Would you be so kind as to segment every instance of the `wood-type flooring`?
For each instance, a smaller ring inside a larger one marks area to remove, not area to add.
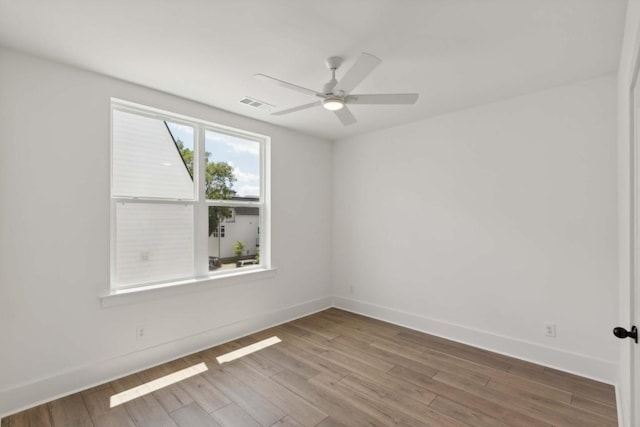
[[[48,427],[75,426],[99,427],[194,426],[268,427],[273,426],[444,426],[567,426],[594,427],[617,426],[614,388],[609,385],[337,309],[324,311],[53,401],[2,419],[1,427],[43,426]],[[217,362],[217,357],[275,336],[282,341],[222,365]],[[113,406],[112,397],[131,389],[140,396]],[[185,372],[192,376],[159,388],[158,382]]]

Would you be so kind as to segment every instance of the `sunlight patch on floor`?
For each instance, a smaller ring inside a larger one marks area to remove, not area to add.
[[[198,364],[181,370],[149,382],[140,385],[117,394],[111,396],[110,401],[110,408],[114,407],[143,396],[188,378],[209,370],[205,363],[200,363]]]
[[[269,338],[233,351],[217,357],[218,364],[221,364],[232,361],[270,346],[278,343],[282,341],[276,336],[274,336]]]

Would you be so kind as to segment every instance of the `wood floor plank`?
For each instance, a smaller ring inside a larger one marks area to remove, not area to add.
[[[193,403],[193,398],[178,384],[171,384],[153,392],[153,394],[168,414],[178,409]],[[184,368],[168,363],[141,372],[137,375],[145,382],[150,382],[171,374]]]
[[[611,421],[595,414],[586,414],[582,411],[576,410],[569,405],[552,400],[542,398],[534,395],[530,396],[522,395],[520,390],[516,392],[511,388],[502,386],[480,387],[461,377],[449,373],[439,372],[434,379],[501,405],[508,405],[509,407],[553,425],[561,425],[581,427],[598,427],[611,426]]]
[[[129,413],[138,427],[176,427],[177,425],[152,394],[148,394],[132,400],[124,404]]]
[[[281,385],[263,376],[249,365],[247,365],[245,360],[241,360],[236,363],[231,364],[225,369],[268,399],[277,406],[297,420],[302,425],[308,427],[314,426],[327,417],[327,414]]]
[[[381,370],[361,361],[354,355],[350,356],[333,350],[323,353],[321,357],[331,361],[336,364],[351,372],[358,373],[366,377],[375,377],[382,374],[387,371]]]
[[[312,402],[324,412],[330,414],[332,419],[348,426],[373,426],[377,425],[376,420],[366,414],[351,406],[348,402],[321,388],[316,387],[308,382],[307,379],[291,371],[286,370],[272,377],[274,380],[311,403]]]
[[[494,384],[498,383],[531,393],[537,393],[541,397],[567,402],[571,401],[572,394],[565,390],[512,375],[502,369],[505,365],[501,363],[499,367],[483,365],[481,361],[458,357],[458,353],[454,355],[431,349],[425,350],[420,356],[415,356],[415,349],[408,350],[401,346],[402,338],[395,340],[395,347],[388,342],[374,342],[372,346],[387,349],[401,353],[405,352],[417,360],[422,361],[435,368],[447,372],[456,372],[457,375],[461,375],[468,379],[475,379],[478,384],[487,384],[490,378]],[[540,367],[524,361],[518,361],[517,366],[541,374],[545,370]],[[513,358],[506,356],[498,355],[501,361],[513,364]]]
[[[80,392],[82,396],[96,392],[102,390],[106,388],[111,388],[111,386],[110,382],[106,382],[96,386],[83,390]]]
[[[349,388],[334,378],[320,375],[309,380],[309,383],[318,387],[329,393],[333,394],[336,399],[342,399],[358,410],[375,420],[375,425],[398,425],[420,427],[427,425],[435,426],[435,423],[429,424],[414,418],[402,411],[396,409],[383,400],[372,398],[366,394]]]
[[[273,424],[271,427],[303,427],[303,424],[298,423],[295,419],[290,416],[288,416]]]
[[[486,388],[513,395],[532,401],[543,402],[552,402],[566,404],[570,404],[572,397],[570,394],[568,396],[561,391],[550,387],[541,386],[535,383],[529,382],[522,382],[514,381],[509,378],[493,378],[486,384]]]
[[[377,340],[370,344],[366,350],[362,349],[357,352],[355,351],[352,353],[365,352],[369,353],[372,357],[376,357],[384,360],[394,365],[399,365],[431,375],[435,374],[438,370],[438,367],[424,359],[421,353],[417,353],[410,351],[403,351],[403,349],[393,345],[380,345],[380,341]],[[468,374],[478,381],[484,383],[488,382],[488,377],[474,372],[468,372]],[[338,341],[342,338],[340,337],[333,341]],[[341,347],[345,349],[349,347]]]
[[[66,425],[83,427],[199,426],[304,427],[406,425],[448,427],[477,426],[546,426],[617,427],[615,394],[612,386],[575,375],[352,313],[333,308],[228,342],[12,415],[3,419],[1,427],[28,426],[60,427]],[[217,357],[274,336],[280,337],[281,342],[230,362],[218,363]],[[202,364],[206,371],[158,389],[151,388],[149,383],[197,364]],[[111,398],[125,391],[132,391],[130,400],[119,402]]]
[[[507,424],[480,412],[441,396],[439,396],[428,406],[435,410],[470,426],[479,427],[508,427],[508,424]]]
[[[41,404],[27,411],[29,414],[29,418],[32,426],[47,427],[53,425],[50,412],[47,404]]]
[[[103,387],[89,394],[84,394],[83,399],[86,405],[88,412],[95,427],[135,427],[135,423],[123,405],[111,407],[111,396],[117,393],[109,383],[108,387]]]
[[[286,415],[280,408],[276,406],[259,393],[231,374],[224,369],[213,369],[213,368],[202,374],[206,379],[218,389],[222,391],[229,399],[246,412],[260,424],[267,427],[271,425]]]
[[[286,323],[284,324],[278,325],[278,328],[292,335],[297,336],[302,336],[308,334],[309,332],[305,330],[301,329],[294,325],[290,323]]]
[[[311,352],[314,347],[317,354],[322,354],[329,350],[336,351],[348,356],[357,356],[358,360],[378,370],[385,372],[392,368],[396,364],[377,356],[371,353],[369,348],[365,349],[355,343],[350,343],[340,339],[340,335],[331,340],[327,340],[313,333],[298,337],[288,337],[289,342],[306,350]]]
[[[310,365],[321,374],[329,375],[338,378],[348,375],[350,371],[331,359],[321,356],[327,351],[308,342],[300,340],[291,341],[286,337],[286,341],[282,343],[281,350],[286,355],[299,361]]]
[[[251,353],[250,357],[246,356],[242,358],[243,361],[262,374],[269,377],[278,373],[285,369],[284,367],[262,356],[261,352]],[[218,351],[207,350],[202,353],[203,360],[213,363],[217,363],[216,357],[221,353],[222,354],[238,349],[246,345],[255,343],[255,339],[247,337],[250,341],[243,340],[237,340],[234,342],[222,345],[217,347]],[[244,345],[240,345],[240,341],[242,341]]]
[[[539,370],[521,366],[513,366],[508,370],[511,374],[549,385],[569,392],[573,394],[578,395],[594,400],[609,404],[615,404],[615,391],[612,385],[605,384],[583,378],[576,380],[576,376],[547,369]]]
[[[200,407],[209,413],[211,413],[231,403],[230,399],[203,377],[200,374],[186,379],[181,382],[180,385]]]
[[[379,400],[398,411],[403,412],[427,425],[433,425],[445,427],[458,427],[464,424],[428,406],[437,396],[431,392],[410,387],[403,383],[399,383],[388,378],[382,381],[374,380],[360,376],[356,374],[352,374],[340,380],[342,384],[355,391],[366,395],[373,399]]]
[[[312,360],[328,370],[336,373],[339,377],[343,377],[349,374],[350,370],[339,364],[336,364],[331,357],[326,357],[326,353],[335,351],[349,357],[355,358],[360,362],[366,364],[375,369],[385,372],[392,368],[395,364],[374,355],[369,351],[361,350],[357,347],[334,343],[339,337],[333,340],[328,340],[313,333],[302,336],[294,336],[286,334],[281,334],[286,343],[303,351],[302,356],[306,358],[305,354],[313,354]]]
[[[536,393],[541,396],[550,398],[567,403],[571,401],[572,394],[564,390],[520,377],[515,376],[501,370],[485,366],[436,351],[427,351],[417,358],[420,360],[424,360],[430,365],[442,371],[449,372],[454,372],[469,379],[476,379],[478,384],[482,384],[483,379],[487,385],[489,378],[492,382],[511,386],[517,389],[525,390],[532,393]]]
[[[615,393],[614,388],[612,385],[596,381],[576,375],[571,373],[565,372],[551,368],[545,366],[544,370],[546,374],[561,378],[568,382],[571,382],[572,384],[579,385],[589,390],[599,390],[608,396],[607,402],[615,402]]]
[[[9,417],[9,425],[12,427],[52,427],[51,418],[47,404],[42,404]]]
[[[397,335],[395,336],[386,338],[378,337],[369,341],[369,345],[375,347],[387,350],[388,351],[414,358],[420,356],[426,351],[430,349],[425,343],[418,343],[404,339]],[[344,336],[349,337],[362,337],[363,333],[355,334],[351,331],[345,331]]]
[[[375,337],[388,337],[395,336],[398,331],[405,331],[408,329],[385,322],[346,311],[334,309],[335,310],[330,309],[316,314],[318,317],[330,320],[337,324],[342,328],[348,328],[363,331]]]
[[[270,377],[279,373],[283,371],[286,368],[270,360],[261,356],[260,354],[254,354],[249,357],[243,358],[243,362],[247,364],[260,373],[265,376]]]
[[[266,359],[273,363],[278,365],[283,369],[285,368],[293,371],[306,378],[310,378],[321,373],[334,376],[338,378],[348,375],[349,371],[325,358],[318,357],[317,353],[322,353],[325,349],[311,348],[312,343],[305,347],[304,345],[292,345],[291,340],[292,336],[287,334],[283,334],[283,341],[271,347],[264,349],[257,353],[250,355],[249,359],[260,358]]]
[[[496,369],[508,371],[512,366],[508,358],[502,355],[485,350],[468,346],[463,344],[441,338],[426,334],[421,334],[414,331],[409,331],[405,332],[399,332],[397,337],[391,338],[400,342],[411,343],[422,346],[427,350],[431,349],[446,353],[462,359],[464,359]]]
[[[425,370],[432,371],[438,371],[440,370],[456,372],[481,385],[485,385],[491,378],[495,371],[494,369],[474,364],[451,356],[449,360],[445,360],[427,356],[423,353],[406,350],[402,347],[385,342],[376,341],[370,345],[370,352],[381,357],[385,357],[390,361],[395,361],[397,365],[400,365],[413,370],[421,371]]]
[[[220,427],[220,424],[208,413],[195,403],[190,403],[170,413],[170,415],[179,427],[192,427],[196,426],[201,427]]]
[[[350,426],[340,422],[334,418],[332,417],[328,417],[323,420],[323,421],[316,425],[316,427],[350,427]]]
[[[76,393],[62,398],[49,403],[49,411],[50,411],[54,426],[66,426],[89,427],[93,427],[92,421],[83,399],[80,393]]]
[[[115,393],[120,393],[134,388],[144,384],[144,380],[142,380],[137,374],[133,374],[115,380],[110,383]]]
[[[615,405],[611,405],[577,395],[573,395],[571,405],[591,413],[595,413],[606,417],[614,421],[617,419],[617,411]]]
[[[240,349],[247,344],[240,341],[247,339],[249,337],[243,337],[242,339],[223,344],[203,350],[200,353],[205,357],[211,360],[216,360],[216,358],[227,353]],[[253,344],[255,341],[251,340],[250,344]]]
[[[616,400],[615,395],[615,390],[612,385],[585,378],[569,373],[546,367],[544,369],[546,375],[555,377],[565,381],[565,384],[571,384],[572,389],[572,393],[608,404],[615,405]]]
[[[274,348],[272,347],[261,350],[255,357],[262,358],[269,360],[270,362],[280,366],[285,369],[294,372],[303,377],[308,379],[322,372],[321,370],[311,364],[308,359],[296,357],[290,353],[288,354],[284,352],[279,348]],[[254,359],[254,354],[249,357]]]
[[[246,412],[235,404],[232,403],[215,411],[212,415],[221,426],[226,427],[261,427],[261,425]]]
[[[460,403],[486,415],[493,417],[508,424],[530,426],[548,426],[548,423],[526,414],[511,409],[508,404],[501,402],[497,402],[478,396],[445,383],[436,380],[426,375],[399,366],[389,371],[390,374],[406,381],[414,383],[421,386],[434,393]]]
[[[316,355],[321,354],[329,349],[331,341],[313,333],[309,332],[301,336],[288,333],[285,329],[279,329],[278,336],[286,343],[292,345],[305,352]]]
[[[301,329],[309,331],[321,336],[327,339],[332,339],[339,335],[331,324],[327,324],[328,322],[322,320],[322,319],[311,316],[307,317],[304,317],[296,320],[291,323]]]

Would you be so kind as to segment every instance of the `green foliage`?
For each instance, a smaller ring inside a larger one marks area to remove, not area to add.
[[[209,160],[211,153],[206,152],[205,183],[205,193],[207,199],[216,200],[227,200],[232,198],[236,193],[232,188],[236,180],[233,167],[225,162],[214,162]],[[218,228],[222,220],[232,216],[231,208],[216,206],[209,208],[209,237]],[[194,168],[194,152],[185,146],[179,138],[176,143],[185,165],[193,180]]]
[[[225,162],[207,162],[205,172],[205,190],[207,199],[230,199],[236,192],[232,188],[236,180],[233,167]]]
[[[244,252],[244,243],[241,241],[235,241],[233,245],[233,250],[236,257],[240,257]]]
[[[178,148],[184,163],[191,177],[193,178],[193,151],[188,148],[184,147],[183,142],[179,139],[176,140],[176,145]]]

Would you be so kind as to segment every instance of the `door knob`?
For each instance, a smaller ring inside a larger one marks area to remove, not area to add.
[[[625,328],[621,327],[617,327],[613,329],[613,334],[617,337],[623,339],[628,337],[633,339],[637,344],[638,342],[638,334],[636,326],[632,326],[631,331],[627,331]]]

